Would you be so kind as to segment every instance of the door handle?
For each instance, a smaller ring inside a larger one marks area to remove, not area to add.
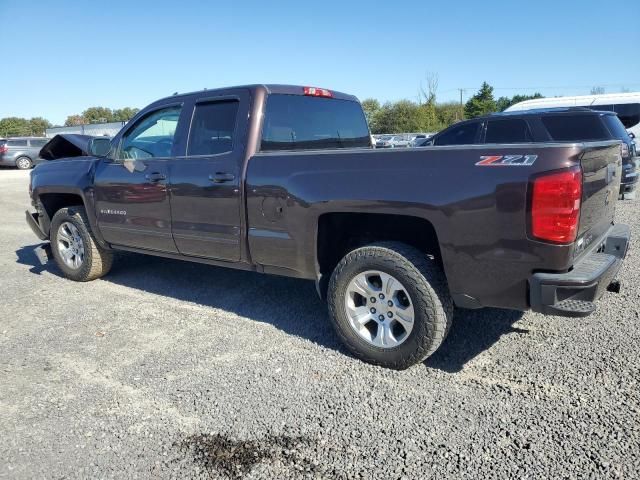
[[[209,180],[215,183],[220,183],[232,181],[235,179],[235,175],[230,173],[222,172],[217,172],[214,174],[209,176]]]
[[[148,181],[153,182],[158,182],[166,179],[166,175],[162,173],[158,172],[155,172],[147,174],[146,173],[145,177]]]

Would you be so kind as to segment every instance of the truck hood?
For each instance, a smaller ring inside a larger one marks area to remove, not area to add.
[[[40,158],[47,160],[53,160],[63,158],[77,157],[89,155],[88,148],[89,143],[93,136],[76,134],[58,134],[52,138],[49,142],[42,147],[39,154]]]

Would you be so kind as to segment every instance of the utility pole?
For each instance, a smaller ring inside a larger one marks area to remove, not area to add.
[[[467,89],[459,88],[460,98],[460,120],[462,120],[464,115],[463,98],[463,94],[466,90]]]

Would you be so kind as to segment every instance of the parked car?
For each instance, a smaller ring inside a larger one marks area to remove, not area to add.
[[[421,145],[428,137],[428,135],[424,134],[420,134],[416,135],[410,140],[409,145],[411,147],[415,147]]]
[[[427,145],[429,141],[430,137],[424,137],[420,138],[417,138],[412,141],[412,147],[421,147]]]
[[[0,166],[7,166],[16,167],[24,170],[29,169],[41,161],[39,154],[40,150],[50,139],[39,137],[16,137],[14,138],[8,138],[0,141]]]
[[[87,148],[92,155],[45,162],[32,171],[29,190],[35,212],[26,211],[27,224],[44,243],[37,251],[42,259],[48,249],[63,275],[75,281],[90,281],[109,273],[116,251],[127,251],[312,280],[328,303],[331,321],[344,344],[360,359],[387,367],[404,368],[423,360],[440,346],[451,326],[454,305],[462,308],[501,307],[568,316],[588,316],[605,289],[618,290],[616,275],[626,254],[631,230],[625,225],[613,223],[621,170],[620,142],[610,140],[578,143],[512,144],[507,130],[504,144],[422,149],[372,149],[364,112],[355,97],[326,89],[277,85],[256,85],[175,95],[155,102],[138,113],[113,139],[93,138]]]
[[[393,135],[380,135],[382,136],[378,136],[375,145],[376,148],[391,148],[394,146],[392,141],[394,137]]]
[[[634,157],[635,145],[615,113],[610,111],[602,112],[580,107],[537,109],[531,110],[502,112],[457,123],[443,130],[432,137],[426,144],[436,146],[451,145],[523,143],[566,142],[617,140],[621,142],[621,151],[623,170],[619,194],[622,196],[635,190],[638,182],[638,174]]]
[[[395,149],[396,148],[401,147],[409,147],[411,140],[409,136],[407,135],[396,135],[393,140]]]
[[[409,135],[399,134],[394,135],[384,135],[380,136],[375,144],[376,148],[389,148],[408,147],[410,143]]]

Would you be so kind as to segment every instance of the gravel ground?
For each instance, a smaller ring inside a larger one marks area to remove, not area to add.
[[[64,280],[54,266],[39,267],[31,248],[37,241],[23,220],[27,204],[27,173],[0,169],[0,292],[0,478],[431,478],[554,478],[637,477],[640,470],[640,362],[637,351],[640,339],[640,268],[637,251],[632,248],[620,275],[624,287],[621,295],[605,294],[596,314],[582,320],[490,309],[457,313],[451,335],[437,354],[422,365],[400,372],[369,366],[345,354],[328,324],[326,308],[317,298],[312,283],[136,255],[121,256],[107,278],[83,285]],[[640,238],[637,201],[618,201],[618,221],[631,224],[635,238]]]

